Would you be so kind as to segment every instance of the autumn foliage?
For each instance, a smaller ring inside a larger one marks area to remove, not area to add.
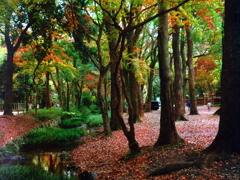
[[[204,92],[208,92],[210,91],[211,93],[214,92],[214,84],[215,86],[214,80],[214,76],[212,73],[217,67],[217,65],[215,61],[213,56],[207,56],[205,57],[200,57],[200,58],[196,60],[194,70],[195,68],[195,76],[196,84],[200,86]]]

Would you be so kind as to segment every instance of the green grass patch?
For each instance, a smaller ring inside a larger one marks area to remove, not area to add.
[[[0,168],[0,180],[76,180],[76,178],[71,178],[71,179],[54,175],[47,172],[43,170],[39,169],[35,167],[23,166],[3,166],[1,167]]]
[[[50,119],[54,119],[58,117],[61,117],[62,115],[62,109],[59,107],[51,107],[53,108],[45,109],[47,108],[42,109],[38,109],[37,113],[38,114],[34,115],[34,110],[30,110],[28,113],[32,114],[41,121],[49,120]]]
[[[10,141],[10,142],[5,145],[6,146],[1,146],[0,149],[0,160],[2,160],[6,157],[13,155],[17,155],[19,151],[19,145],[13,141]]]
[[[79,117],[74,118],[68,119],[62,121],[59,125],[61,128],[74,128],[82,125],[84,121],[84,119]]]
[[[71,129],[64,129],[49,127],[45,128],[42,128],[30,131],[25,137],[24,139],[23,148],[27,148],[46,147],[58,147],[63,145],[69,142],[71,142],[78,139],[83,136],[84,136],[84,131],[81,129],[75,129],[77,128]]]
[[[99,127],[103,125],[102,115],[100,114],[92,114],[94,115],[89,115],[86,121],[86,123],[88,126],[89,127]]]

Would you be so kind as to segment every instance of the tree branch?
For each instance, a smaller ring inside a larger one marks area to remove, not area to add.
[[[161,12],[160,12],[157,14],[151,17],[136,25],[128,27],[122,31],[129,32],[141,26],[142,26],[158,17],[165,14],[169,12],[177,9],[181,6],[191,0],[186,0],[176,6],[165,11]]]

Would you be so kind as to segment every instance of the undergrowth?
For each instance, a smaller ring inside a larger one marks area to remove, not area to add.
[[[84,131],[81,129],[75,129],[77,128],[71,129],[64,129],[49,127],[45,128],[42,128],[34,130],[31,131],[27,133],[24,139],[24,143],[22,145],[23,148],[26,148],[31,147],[29,148],[36,147],[50,147],[48,146],[58,147],[72,141],[79,139],[79,138],[84,136]]]
[[[34,110],[31,110],[27,112],[31,114],[32,114],[41,121],[45,121],[51,119],[56,119],[57,117],[61,117],[62,115],[62,109],[59,107],[53,107],[48,109],[46,108],[42,109],[38,109],[37,114],[34,114]]]
[[[76,178],[72,178],[70,179],[66,177],[62,177],[51,174],[43,170],[39,169],[35,167],[25,166],[1,166],[0,169],[0,180],[76,180]]]
[[[5,145],[0,147],[0,161],[9,156],[13,155],[17,155],[19,151],[19,147],[18,143],[14,142],[15,141],[11,141]]]

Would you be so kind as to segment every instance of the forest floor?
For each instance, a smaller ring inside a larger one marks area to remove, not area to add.
[[[193,167],[184,169],[164,175],[147,178],[147,175],[156,169],[165,166],[166,164],[173,163],[191,161],[195,160],[194,158],[198,157],[201,151],[210,145],[217,134],[219,121],[219,116],[213,114],[219,107],[213,107],[209,113],[206,106],[198,106],[199,115],[184,115],[189,121],[180,121],[176,122],[177,133],[185,140],[185,143],[174,146],[166,146],[159,148],[154,148],[153,146],[159,135],[160,126],[159,128],[160,111],[153,111],[145,114],[141,122],[136,124],[136,138],[143,152],[138,157],[128,160],[124,159],[128,151],[128,142],[121,130],[113,132],[113,136],[104,138],[102,133],[93,137],[84,137],[80,139],[86,143],[71,151],[73,163],[80,167],[78,172],[86,171],[98,173],[97,179],[102,180],[104,179],[109,180],[128,180],[149,179],[160,180],[164,179],[185,180],[231,180],[240,179],[240,156],[234,153],[231,159],[216,162],[208,167],[201,168]],[[23,135],[28,131],[38,126],[37,122],[31,120],[32,116],[20,115],[14,116],[0,116],[0,146],[18,137]],[[96,131],[101,131],[101,129],[96,129]]]

